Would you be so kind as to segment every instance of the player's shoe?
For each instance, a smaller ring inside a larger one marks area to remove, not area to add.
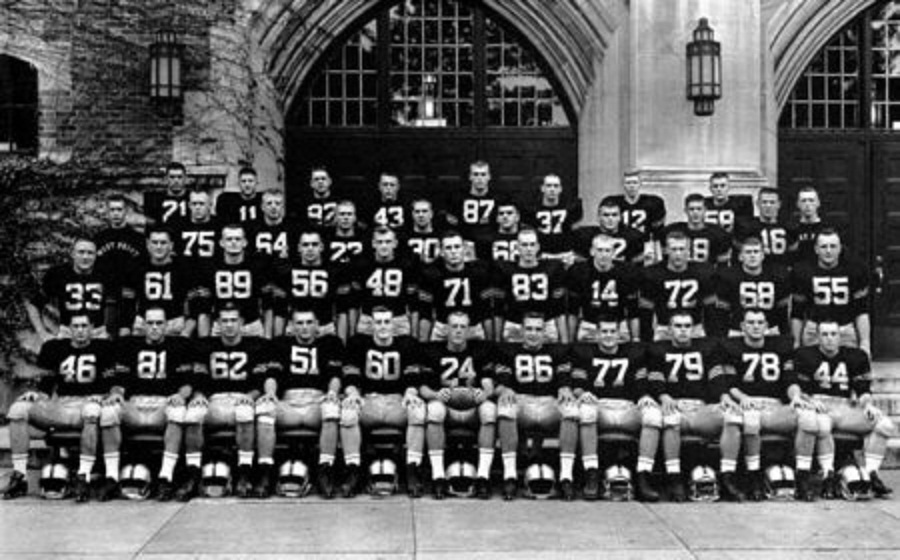
[[[342,494],[344,498],[352,498],[357,494],[360,477],[359,471],[360,469],[359,465],[352,464],[347,466],[346,470],[347,472],[346,477],[342,486]]]
[[[815,493],[812,487],[811,472],[808,470],[801,470],[797,469],[795,477],[795,500],[802,501],[811,502],[815,500]]]
[[[175,493],[175,498],[181,502],[187,502],[199,495],[200,489],[200,483],[202,475],[200,467],[195,466],[188,466],[185,475],[185,480]]]
[[[507,501],[511,501],[515,499],[518,491],[518,486],[517,479],[513,478],[506,478],[503,483],[503,487],[502,491],[503,499]]]
[[[636,491],[639,501],[650,503],[660,501],[660,494],[654,489],[650,479],[651,473],[648,471],[637,471]]]
[[[598,500],[600,493],[600,476],[599,469],[595,468],[590,468],[585,471],[585,482],[583,490],[583,495],[586,500],[591,501]]]
[[[572,480],[567,479],[560,482],[560,486],[561,498],[565,501],[574,501],[575,497],[575,490],[574,485]]]
[[[3,499],[8,500],[27,495],[28,491],[28,485],[27,476],[19,471],[12,471],[9,481],[3,492]]]
[[[755,471],[748,471],[749,491],[747,495],[748,498],[753,501],[766,501],[766,496],[763,471],[757,470]]]
[[[157,485],[157,490],[156,499],[161,502],[167,502],[172,500],[175,495],[175,488],[173,484],[170,480],[164,478],[160,478]]]
[[[880,498],[890,495],[894,491],[883,482],[876,471],[871,471],[869,474],[871,489],[874,496]]]
[[[253,489],[253,485],[251,480],[252,470],[251,465],[239,465],[237,469],[237,480],[235,486],[235,495],[240,498],[249,498]]]
[[[419,466],[413,463],[409,463],[406,470],[407,490],[408,495],[412,498],[420,498],[423,492],[423,488],[419,472]]]
[[[272,492],[272,486],[274,478],[274,466],[270,464],[263,464],[258,466],[259,474],[253,493],[256,498],[266,499],[269,498]]]
[[[726,501],[742,502],[746,500],[746,496],[738,485],[736,473],[732,472],[723,472],[721,475],[721,484],[722,496]]]
[[[442,500],[445,498],[447,491],[447,481],[443,478],[437,478],[432,481],[433,495],[436,500]]]
[[[839,479],[835,472],[824,473],[821,491],[821,498],[831,500],[837,499],[841,496]]]
[[[121,489],[118,481],[108,477],[105,478],[97,492],[96,496],[99,501],[104,502],[120,498],[121,496]]]
[[[475,482],[475,494],[478,499],[485,500],[489,500],[492,494],[489,478],[478,477]]]
[[[319,490],[319,492],[323,498],[330,499],[334,498],[335,492],[333,477],[333,465],[326,463],[320,463],[317,474],[317,483]]]
[[[90,497],[90,487],[86,475],[82,474],[78,474],[75,481],[73,494],[76,502],[81,503],[87,502]]]
[[[685,502],[687,498],[685,484],[681,473],[669,473],[667,476],[667,486],[669,501],[678,503]]]

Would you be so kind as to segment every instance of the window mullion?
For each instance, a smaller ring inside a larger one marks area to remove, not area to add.
[[[474,9],[473,45],[474,95],[474,124],[477,130],[484,129],[486,125],[486,61],[485,57],[486,45],[485,16],[483,8],[477,5]]]
[[[377,114],[376,125],[379,132],[384,132],[390,127],[391,102],[390,97],[391,70],[390,57],[391,34],[390,23],[390,7],[379,11],[377,27],[377,68],[378,76],[376,81],[378,85],[377,94]]]
[[[859,27],[858,58],[860,62],[859,74],[860,86],[859,114],[860,119],[859,123],[861,128],[865,130],[872,130],[872,103],[873,95],[872,91],[873,85],[872,71],[873,57],[872,45],[873,35],[871,21],[872,9],[863,11],[863,15],[859,20]]]

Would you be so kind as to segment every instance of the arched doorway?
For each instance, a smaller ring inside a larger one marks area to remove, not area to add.
[[[328,167],[339,189],[358,200],[374,194],[378,171],[389,169],[398,173],[406,190],[427,195],[439,204],[448,193],[464,184],[470,162],[483,158],[491,164],[494,188],[524,201],[546,173],[558,173],[574,197],[577,174],[577,141],[574,112],[560,93],[548,68],[526,41],[482,4],[456,0],[406,0],[401,3],[384,3],[347,35],[338,39],[306,81],[287,115],[286,166],[289,200],[307,188],[310,166],[322,164]]]
[[[14,57],[0,54],[0,154],[9,153],[33,155],[37,153],[38,143],[38,71],[30,64]]]
[[[863,256],[877,274],[872,307],[874,324],[873,351],[879,357],[900,357],[900,1],[877,2],[862,12],[829,40],[799,78],[782,110],[779,125],[779,183],[792,207],[798,189],[809,184],[819,189],[826,218],[845,232],[852,254]]]

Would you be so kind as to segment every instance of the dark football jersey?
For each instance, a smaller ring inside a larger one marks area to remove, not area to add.
[[[327,197],[321,198],[317,198],[311,195],[305,198],[302,203],[302,209],[299,215],[304,216],[311,226],[324,229],[333,227],[335,222],[336,207],[340,199],[332,191]]]
[[[694,339],[685,347],[679,347],[670,341],[654,343],[648,346],[647,362],[648,376],[650,391],[656,398],[665,393],[676,399],[697,399],[713,402],[717,401],[723,390],[730,386],[718,347],[712,339]]]
[[[364,222],[373,229],[378,226],[384,226],[396,231],[404,231],[411,222],[410,209],[408,202],[402,197],[391,200],[385,200],[379,197],[378,199],[366,209],[362,218]]]
[[[262,220],[263,214],[261,209],[262,197],[262,193],[256,193],[249,199],[245,198],[241,192],[222,192],[217,197],[215,203],[215,213],[219,222],[225,224],[239,223],[246,226]]]
[[[825,269],[816,264],[805,262],[798,264],[793,270],[792,281],[793,303],[792,316],[798,318],[812,318],[817,321],[829,318],[843,325],[853,322],[858,315],[868,312],[869,280],[867,269],[860,263],[843,259],[833,269]]]
[[[545,344],[538,347],[530,347],[520,344],[499,344],[495,366],[495,378],[497,383],[509,388],[518,393],[537,396],[556,396],[560,387],[571,386],[571,363],[565,346],[556,344]]]
[[[337,312],[346,311],[351,305],[352,285],[346,274],[331,266],[313,265],[309,266],[296,262],[288,266],[279,266],[278,271],[278,285],[285,294],[291,309],[314,311],[319,323],[323,325],[333,321]]]
[[[236,344],[228,345],[220,338],[209,338],[196,342],[195,350],[198,364],[195,370],[195,378],[194,389],[207,395],[230,392],[245,393],[255,390],[262,391],[267,371],[267,341],[253,337],[244,337]]]
[[[277,379],[279,394],[283,395],[287,389],[315,389],[326,392],[331,379],[335,377],[340,377],[343,366],[345,351],[343,344],[336,336],[328,335],[314,339],[311,343],[302,343],[294,337],[281,337],[273,340],[270,346],[270,358],[267,376]]]
[[[686,222],[678,222],[667,226],[663,231],[663,239],[671,232],[676,231],[683,232],[689,239],[690,260],[693,262],[706,263],[714,265],[724,259],[732,247],[732,236],[722,228],[714,224],[708,224],[704,227],[699,229],[691,229]]]
[[[496,264],[493,282],[498,300],[495,312],[506,320],[521,323],[526,312],[540,312],[548,319],[562,315],[565,310],[565,277],[563,269],[558,261],[539,261],[536,266],[525,268],[516,263],[501,262]]]
[[[765,265],[759,274],[753,275],[745,271],[741,265],[718,269],[716,276],[716,285],[717,297],[726,304],[730,312],[729,327],[733,329],[739,329],[745,311],[751,309],[764,311],[769,327],[778,327],[782,334],[789,333],[788,312],[788,301],[790,297],[790,283],[786,270],[782,268]]]
[[[162,307],[168,320],[185,315],[185,304],[188,294],[194,287],[195,277],[188,264],[179,259],[173,259],[170,263],[155,265],[149,259],[130,270],[131,274],[127,284],[128,288],[132,291],[135,301],[135,313],[142,314],[150,306]]]
[[[475,196],[467,190],[461,193],[457,193],[451,200],[447,211],[458,220],[457,227],[465,239],[479,243],[486,241],[492,237],[496,226],[497,210],[505,199],[491,192],[483,196]]]
[[[747,344],[743,338],[726,339],[722,343],[723,360],[727,369],[734,370],[733,385],[748,395],[754,397],[766,397],[787,401],[787,387],[798,382],[793,365],[794,355],[793,342],[790,337],[766,337],[761,347],[754,347]]]
[[[762,243],[766,262],[787,267],[792,266],[798,246],[798,237],[796,228],[782,222],[766,223],[754,218],[747,220],[739,220],[736,225],[734,235],[736,244],[740,244],[749,237],[755,237],[760,239]]]
[[[405,243],[409,251],[409,254],[414,255],[424,264],[431,264],[439,257],[440,253],[441,239],[439,234],[435,233],[422,233],[412,232],[405,238]]]
[[[583,216],[581,201],[576,200],[566,204],[559,204],[555,206],[547,206],[539,201],[534,210],[523,216],[523,221],[530,224],[537,229],[542,251],[549,254],[560,253],[572,250],[572,230],[574,226]]]
[[[181,195],[171,195],[165,190],[157,190],[144,193],[144,212],[146,216],[150,218],[157,224],[169,224],[175,221],[187,221],[190,215],[189,206],[189,192],[186,188]]]
[[[370,336],[356,335],[348,341],[343,374],[344,386],[355,385],[362,394],[372,393],[387,394],[401,394],[409,387],[418,387],[421,383],[421,360],[418,344],[409,336],[394,337],[391,343],[383,346]]]
[[[49,269],[44,277],[42,289],[45,299],[57,307],[60,315],[60,324],[69,325],[72,316],[77,313],[86,313],[90,318],[93,326],[98,327],[104,325],[105,304],[115,288],[115,284],[110,277],[102,272],[95,266],[91,272],[83,274],[75,272],[71,264],[64,264]]]
[[[350,272],[354,293],[359,306],[363,314],[371,314],[373,308],[377,306],[384,306],[392,310],[396,316],[405,314],[417,306],[418,298],[416,279],[417,272],[408,259],[396,258],[389,262],[380,262],[373,259],[365,259],[357,264]]]
[[[122,228],[107,228],[99,232],[94,238],[97,250],[97,257],[96,266],[111,278],[120,284],[124,283],[128,272],[146,256],[146,240],[143,234],[127,226]]]
[[[71,340],[50,340],[42,345],[37,362],[38,367],[51,373],[40,381],[39,388],[48,393],[55,391],[58,396],[78,396],[106,394],[115,383],[115,369],[113,345],[110,341],[93,339],[83,348],[74,347]]]
[[[464,263],[463,268],[458,271],[449,270],[442,260],[426,268],[422,272],[418,282],[418,295],[424,318],[433,318],[438,321],[446,323],[450,313],[456,311],[465,311],[469,316],[471,325],[479,323],[489,316],[492,292],[489,269],[482,261],[472,261]]]
[[[196,223],[188,220],[175,222],[175,253],[192,263],[199,263],[211,261],[218,256],[220,251],[219,242],[221,228],[218,221],[212,220],[202,223]]]
[[[213,313],[221,307],[227,304],[233,304],[239,308],[245,324],[260,319],[260,310],[262,298],[274,281],[271,269],[262,259],[246,257],[240,264],[230,264],[221,259],[213,266],[208,266],[202,272],[198,284],[206,288]]]
[[[808,394],[821,394],[847,398],[854,394],[858,396],[870,392],[872,377],[870,362],[866,353],[858,348],[840,347],[834,356],[829,357],[816,346],[808,346],[797,350],[794,359],[794,367],[803,391]]]
[[[614,260],[618,262],[631,263],[640,262],[643,256],[645,243],[645,235],[633,228],[622,226],[615,232],[605,230],[598,226],[590,226],[577,229],[574,233],[576,241],[576,251],[585,258],[589,258],[593,240],[596,235],[605,234],[613,240]]]
[[[815,262],[817,258],[815,251],[815,241],[818,233],[825,229],[833,228],[833,224],[827,223],[821,220],[817,222],[796,222],[795,227],[797,238],[796,262]]]
[[[127,395],[153,395],[168,396],[177,392],[181,387],[194,381],[192,377],[195,369],[195,350],[192,341],[178,337],[169,337],[158,343],[150,343],[143,337],[128,337],[116,341],[115,357],[117,377],[125,388]]]
[[[481,388],[483,379],[493,378],[493,347],[488,343],[473,340],[468,342],[464,348],[456,349],[451,349],[446,342],[436,342],[424,344],[422,348],[423,358],[422,384],[427,386],[436,391],[442,388],[456,388],[460,387],[475,388]]]
[[[248,247],[255,255],[263,255],[269,258],[270,262],[284,262],[291,258],[296,249],[299,238],[299,231],[285,220],[278,224],[271,225],[261,220],[248,230]]]
[[[733,232],[736,222],[742,219],[747,219],[752,218],[754,213],[752,196],[746,195],[730,195],[722,205],[717,204],[713,197],[705,197],[706,207],[705,221],[709,224],[717,225],[729,233]]]
[[[488,238],[482,238],[476,244],[476,257],[489,262],[495,262],[502,261],[511,262],[518,259],[518,232],[495,232]]]
[[[615,352],[607,353],[595,344],[577,344],[572,347],[572,373],[573,387],[582,389],[600,398],[622,399],[636,401],[647,393],[647,370],[645,362],[645,349],[640,344],[619,344]]]
[[[640,278],[638,271],[633,267],[625,265],[617,265],[608,271],[599,271],[591,260],[574,264],[568,272],[567,284],[568,288],[570,312],[575,315],[580,315],[582,320],[595,323],[602,317],[613,318],[619,321],[636,316]]]
[[[666,214],[665,204],[662,198],[656,195],[641,194],[634,203],[629,202],[624,195],[612,195],[611,199],[618,203],[622,213],[622,224],[637,230],[656,239],[660,239],[659,234],[665,222]]]
[[[644,277],[641,285],[640,296],[642,305],[654,309],[658,324],[667,324],[673,312],[680,310],[690,312],[696,325],[702,321],[704,305],[713,293],[712,278],[712,269],[702,264],[692,263],[683,271],[677,272],[670,270],[664,261],[644,270]]]
[[[359,262],[367,256],[370,245],[369,237],[358,231],[351,236],[338,236],[333,233],[327,236],[324,241],[325,245],[324,257],[327,261],[336,265],[351,265]]]

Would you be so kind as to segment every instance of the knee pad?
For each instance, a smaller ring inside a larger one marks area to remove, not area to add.
[[[447,409],[443,402],[439,401],[431,401],[427,403],[427,423],[443,424],[445,420],[447,412]]]
[[[743,433],[747,435],[759,435],[761,428],[761,413],[757,410],[746,410],[743,415]]]
[[[478,408],[478,412],[480,423],[483,425],[496,423],[497,419],[497,408],[496,404],[490,401],[484,401]]]
[[[657,428],[661,428],[663,424],[663,415],[661,409],[656,406],[646,406],[641,409],[641,422],[643,427]]]
[[[331,400],[322,401],[321,408],[321,412],[323,421],[337,421],[341,419],[341,407],[338,402]]]
[[[580,422],[583,424],[596,424],[598,419],[597,405],[587,403],[582,403],[579,408]]]
[[[340,414],[340,425],[343,427],[354,427],[358,425],[360,413],[359,408],[354,406],[352,407],[342,407]]]
[[[101,411],[101,404],[94,402],[88,402],[83,405],[82,410],[82,419],[86,422],[96,422],[100,419]]]
[[[506,419],[515,420],[517,417],[517,413],[518,409],[516,404],[502,404],[498,405],[498,417],[502,419]]]
[[[184,416],[184,424],[201,424],[204,422],[208,408],[205,406],[188,406]]]
[[[267,399],[266,401],[257,401],[255,408],[255,414],[257,418],[261,418],[266,417],[274,419],[276,412],[276,403]]]
[[[817,425],[818,429],[817,430],[819,435],[825,435],[831,433],[833,429],[833,421],[831,417],[827,414],[818,413],[816,416]]]
[[[722,413],[724,424],[731,425],[740,425],[744,423],[744,416],[740,410],[723,410]]]
[[[806,433],[815,434],[819,432],[818,418],[817,420],[818,414],[812,410],[799,410],[797,414],[798,420],[798,429]]]
[[[255,417],[253,405],[245,403],[235,405],[234,409],[235,419],[236,423],[252,423]]]
[[[681,420],[682,416],[680,412],[674,412],[674,413],[663,415],[663,423],[666,428],[679,428],[681,424]]]
[[[116,405],[109,406],[102,406],[100,412],[99,423],[101,427],[110,427],[119,425],[120,421],[120,408]]]
[[[563,405],[560,406],[560,410],[563,420],[578,421],[581,415],[578,404],[574,402]]]
[[[893,421],[889,418],[885,416],[880,419],[876,424],[874,428],[874,432],[879,435],[886,438],[890,438],[897,434],[897,429]]]
[[[178,405],[176,406],[167,406],[166,411],[166,417],[168,422],[172,423],[181,424],[185,423],[187,414],[187,407],[183,405]]]
[[[7,418],[12,421],[23,421],[27,420],[29,411],[33,403],[29,401],[17,400],[11,405],[7,414]]]
[[[415,405],[407,407],[407,425],[420,426],[425,424],[426,420],[426,406],[424,405]]]

